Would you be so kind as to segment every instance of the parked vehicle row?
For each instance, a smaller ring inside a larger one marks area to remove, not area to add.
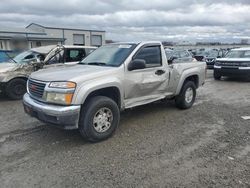
[[[56,66],[69,65],[75,64],[82,60],[85,57],[92,51],[96,49],[96,47],[82,46],[69,46],[63,45],[61,46],[48,46],[36,48],[21,53],[13,58],[11,58],[6,62],[0,64],[0,91],[6,93],[7,96],[12,99],[21,99],[26,91],[26,82],[30,74],[35,71]]]
[[[133,107],[146,104],[163,99],[174,99],[177,107],[183,109],[190,108],[194,103],[196,96],[196,91],[205,81],[206,66],[205,62],[188,61],[181,63],[168,62],[164,48],[160,42],[142,42],[138,43],[121,43],[105,45],[99,48],[89,55],[78,64],[67,68],[61,67],[56,67],[42,70],[32,73],[28,81],[28,90],[23,99],[24,109],[29,115],[49,124],[55,125],[65,129],[78,129],[83,137],[87,140],[94,142],[106,139],[112,135],[118,126],[120,118],[120,111]]]
[[[206,68],[214,68],[214,77],[217,81],[223,76],[246,76],[250,77],[250,48],[241,48],[230,50],[225,56],[221,50],[212,49],[203,51],[203,61],[197,61],[192,54],[187,50],[175,49],[165,49],[160,42],[148,42],[128,43],[127,42],[104,45],[99,48],[82,46],[50,46],[33,49],[22,53],[13,58],[9,62],[0,64],[0,89],[6,92],[9,97],[13,99],[19,99],[23,96],[23,104],[26,113],[33,117],[48,124],[57,126],[64,129],[78,129],[85,140],[96,142],[109,138],[115,131],[119,124],[120,116],[120,111],[164,99],[174,99],[177,107],[181,109],[187,109],[191,107],[195,101],[196,95],[196,90],[205,83]],[[27,94],[23,95],[26,91],[26,81],[27,83]]]

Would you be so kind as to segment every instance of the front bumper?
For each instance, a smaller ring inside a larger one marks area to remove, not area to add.
[[[230,67],[224,67],[215,65],[214,67],[214,71],[218,74],[222,76],[235,77],[250,77],[250,67],[238,67],[234,68]]]
[[[208,70],[209,69],[213,69],[214,67],[214,63],[212,63],[208,62],[210,63],[206,62]]]
[[[31,116],[36,118],[41,121],[64,129],[77,129],[80,115],[80,111],[81,107],[80,105],[64,106],[54,105],[43,103],[33,99],[26,93],[23,98],[23,104],[25,112]]]

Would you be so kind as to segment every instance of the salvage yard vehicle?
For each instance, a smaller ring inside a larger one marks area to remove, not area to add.
[[[225,50],[221,49],[212,49],[205,52],[205,54],[204,61],[206,62],[208,70],[209,69],[213,69],[214,67],[215,62],[217,58],[221,58],[224,57],[225,53]]]
[[[173,61],[171,62],[175,63],[183,63],[192,61],[196,61],[193,57],[191,53],[187,50],[176,49],[178,50],[173,50],[171,55],[168,59],[169,62]]]
[[[33,72],[43,68],[48,68],[56,66],[60,66],[66,64],[75,64],[82,60],[85,57],[94,50],[96,49],[96,47],[82,46],[72,46],[60,45],[56,46],[52,44],[51,46],[47,46],[35,48],[24,52],[16,56],[15,58],[11,59],[7,62],[0,64],[0,91],[6,93],[9,98],[16,100],[22,98],[26,91],[26,82],[30,74]]]
[[[250,48],[236,48],[238,49],[233,49],[228,52],[225,56],[224,58],[218,58],[215,63],[214,68],[214,79],[216,80],[220,80],[222,76],[231,77],[246,77],[250,78]]]
[[[119,43],[104,45],[93,52],[78,64],[67,68],[68,69],[57,67],[32,73],[29,78],[27,86],[28,90],[23,99],[23,103],[25,112],[43,122],[66,129],[78,129],[83,137],[88,141],[95,142],[106,139],[112,135],[118,126],[120,118],[120,111],[130,108],[154,102],[163,99],[174,99],[177,107],[181,109],[189,109],[193,104],[196,97],[196,89],[205,82],[205,78],[206,66],[205,62],[189,62],[177,64],[168,64],[164,49],[160,42],[141,42],[139,43]]]

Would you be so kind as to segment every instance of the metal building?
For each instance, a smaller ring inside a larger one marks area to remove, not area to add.
[[[105,42],[105,31],[93,30],[78,29],[70,28],[49,27],[40,25],[35,23],[30,23],[27,27],[23,29],[17,28],[9,28],[5,29],[0,27],[0,49],[7,50],[23,49],[27,49],[41,46],[57,44],[76,45],[99,46],[103,45]]]

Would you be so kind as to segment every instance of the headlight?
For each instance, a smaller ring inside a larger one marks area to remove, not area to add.
[[[64,104],[68,105],[71,104],[74,92],[76,87],[76,83],[72,82],[52,82],[49,84],[49,88],[54,88],[55,88],[55,92],[54,89],[51,91],[51,89],[47,91],[46,90],[45,97],[46,101],[51,103],[60,104]]]
[[[73,96],[73,93],[61,93],[47,92],[46,95],[46,101],[49,102],[59,104],[64,104],[68,105],[71,104]]]
[[[75,88],[76,87],[76,83],[72,82],[51,82],[49,86],[51,88],[57,88],[68,89]]]

